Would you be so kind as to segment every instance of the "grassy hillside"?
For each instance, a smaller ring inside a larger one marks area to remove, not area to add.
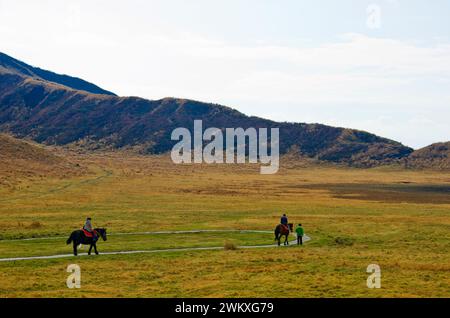
[[[87,171],[77,163],[71,162],[68,157],[56,150],[28,141],[20,140],[5,134],[0,134],[0,186],[13,187],[28,179],[46,178],[50,177],[67,178],[85,174]]]
[[[431,145],[415,151],[409,156],[405,160],[405,164],[407,167],[418,168],[432,168],[444,170],[450,170],[450,142],[444,142],[442,143],[436,143]]]
[[[448,200],[450,181],[448,175],[431,171],[416,171],[393,168],[361,169],[338,168],[324,165],[291,165],[284,163],[278,175],[263,176],[258,173],[259,166],[174,166],[166,156],[135,156],[111,153],[100,156],[78,155],[72,159],[97,174],[64,179],[48,178],[29,180],[26,188],[12,192],[0,186],[0,257],[70,253],[71,247],[65,245],[64,238],[74,229],[80,228],[86,216],[92,216],[96,226],[107,226],[109,233],[172,230],[213,229],[235,229],[272,230],[283,212],[294,222],[302,222],[312,241],[302,247],[217,251],[175,252],[156,254],[102,256],[0,263],[0,296],[96,297],[157,296],[196,297],[217,296],[241,297],[449,297],[450,245],[450,204]],[[245,244],[273,243],[272,235],[208,235],[182,235],[121,237],[112,235],[108,241],[99,243],[100,251],[151,249],[174,247],[223,245],[228,241]],[[67,266],[73,263],[80,264],[82,271],[82,289],[69,291],[65,284]],[[382,271],[382,289],[370,290],[366,287],[367,265],[378,263]],[[11,242],[6,239],[41,236],[62,237],[51,240]]]

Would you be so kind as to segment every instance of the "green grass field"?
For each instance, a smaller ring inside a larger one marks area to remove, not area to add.
[[[73,159],[90,172],[66,177],[23,177],[12,186],[0,188],[0,258],[71,253],[71,246],[64,243],[71,231],[81,227],[86,216],[92,216],[95,226],[106,227],[111,235],[107,242],[99,242],[99,251],[145,250],[185,247],[224,246],[227,241],[237,245],[273,244],[273,235],[269,233],[216,233],[119,236],[113,233],[173,230],[221,230],[234,229],[272,231],[282,213],[287,213],[293,223],[301,222],[312,240],[302,247],[205,251],[168,252],[151,254],[86,256],[60,259],[0,262],[0,297],[414,297],[450,297],[450,175],[444,172],[403,170],[399,168],[355,169],[324,166],[297,166],[286,163],[277,175],[259,175],[259,166],[174,166],[167,157],[142,157],[119,154],[102,155],[78,155]],[[66,287],[67,269],[68,264],[79,264],[82,272],[82,289],[72,290]],[[381,265],[382,289],[368,289],[366,267],[374,263]],[[18,242],[11,239],[51,237]]]

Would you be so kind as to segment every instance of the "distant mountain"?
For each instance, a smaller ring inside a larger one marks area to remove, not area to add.
[[[414,150],[397,142],[362,131],[342,128],[337,128],[319,124],[291,123],[280,123],[256,117],[250,117],[228,107],[185,99],[167,98],[160,100],[148,100],[136,97],[119,97],[108,94],[99,95],[90,93],[86,90],[75,89],[73,84],[67,85],[60,81],[52,81],[28,72],[20,68],[25,64],[10,58],[6,62],[4,57],[0,69],[0,131],[9,132],[17,136],[30,138],[38,142],[47,144],[64,145],[75,143],[86,147],[103,148],[130,148],[145,153],[162,153],[170,150],[174,143],[170,138],[172,130],[178,127],[192,128],[194,119],[202,119],[205,127],[225,128],[230,127],[280,128],[280,152],[285,153],[294,149],[302,156],[319,160],[365,167],[396,162],[407,156]]]
[[[78,78],[65,75],[62,75],[38,68],[33,67],[25,63],[15,59],[5,54],[0,52],[0,68],[4,71],[10,72],[22,75],[55,83],[60,84],[73,89],[80,90],[95,94],[103,94],[117,96],[113,93],[105,90],[93,84]]]
[[[407,167],[416,168],[431,168],[446,169],[450,169],[450,140],[449,142],[437,143],[431,145],[415,151],[409,156],[405,159],[405,163]]]

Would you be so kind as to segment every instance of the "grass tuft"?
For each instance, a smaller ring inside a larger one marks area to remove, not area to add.
[[[227,250],[237,250],[238,248],[235,243],[228,241],[226,241],[224,245],[224,249]]]
[[[41,222],[35,221],[33,222],[29,225],[26,227],[29,229],[39,229],[43,227],[43,224]]]
[[[337,237],[334,239],[334,243],[337,245],[344,246],[352,246],[354,244],[354,240],[350,238],[344,237]]]

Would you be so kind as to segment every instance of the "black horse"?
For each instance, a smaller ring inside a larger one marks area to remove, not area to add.
[[[88,250],[88,255],[91,255],[91,251],[94,246],[95,254],[97,255],[99,254],[97,250],[96,243],[97,241],[92,237],[88,237],[84,234],[83,230],[75,230],[77,231],[73,231],[67,241],[67,244],[73,243],[73,252],[76,257],[77,255],[77,249],[78,245],[82,244],[85,245],[90,245],[89,252]],[[103,240],[106,241],[107,239],[106,229],[104,228],[97,228],[95,229],[94,229]]]
[[[285,236],[284,246],[285,245],[289,245],[288,237],[290,232],[293,232],[293,223],[289,223],[287,227],[281,224],[277,225],[277,226],[275,229],[275,241],[279,242],[278,243],[278,246],[280,246],[281,242],[281,237],[284,236]]]

